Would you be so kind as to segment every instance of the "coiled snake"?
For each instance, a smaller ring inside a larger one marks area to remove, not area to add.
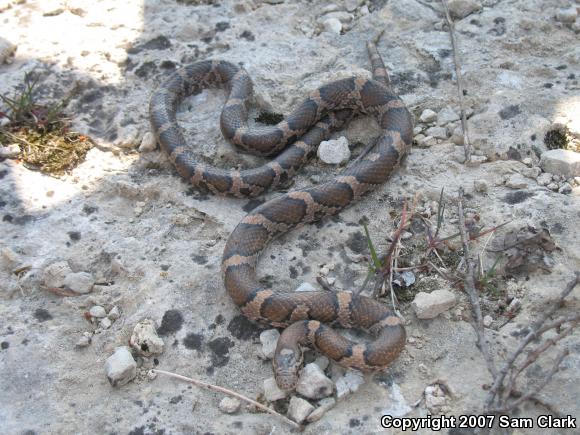
[[[328,137],[331,130],[339,128],[355,114],[361,113],[374,116],[382,129],[382,134],[370,150],[331,181],[312,187],[288,192],[265,203],[248,214],[233,231],[225,246],[222,263],[225,286],[231,297],[248,319],[276,327],[286,327],[279,340],[273,362],[275,375],[279,388],[290,389],[294,387],[302,360],[301,346],[312,346],[342,365],[366,371],[383,369],[401,353],[407,339],[401,320],[384,305],[372,299],[347,292],[279,292],[258,283],[256,268],[259,255],[272,239],[298,226],[338,213],[370,190],[385,182],[409,150],[412,139],[412,119],[404,104],[391,88],[388,75],[374,43],[369,42],[367,46],[373,70],[373,79],[352,77],[332,82],[313,91],[285,120],[274,126],[249,128],[248,123],[248,105],[252,95],[252,82],[246,71],[228,62],[211,60],[196,63],[175,71],[153,93],[150,103],[150,122],[158,141],[180,174],[194,185],[217,194],[244,197],[256,196],[293,176],[303,163],[314,154],[319,143]],[[221,130],[226,138],[249,152],[264,155],[278,154],[273,160],[258,168],[239,171],[218,169],[199,162],[194,153],[186,144],[176,120],[176,111],[182,99],[209,86],[224,86],[229,92],[221,117]],[[347,328],[359,328],[371,333],[375,338],[368,344],[359,344],[349,341],[328,326],[334,324]]]

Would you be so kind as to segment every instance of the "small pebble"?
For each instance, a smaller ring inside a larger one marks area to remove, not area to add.
[[[239,399],[232,397],[225,397],[220,401],[219,406],[219,408],[221,412],[228,414],[233,414],[239,411],[240,407],[241,407],[241,403]]]
[[[347,139],[343,136],[335,140],[324,141],[320,143],[317,153],[321,161],[328,164],[338,165],[347,162],[350,158],[351,153],[349,148]]]
[[[477,11],[481,10],[482,7],[480,3],[474,0],[452,0],[448,2],[449,12],[452,18],[461,20],[462,19]]]
[[[311,284],[307,282],[303,282],[297,287],[295,291],[298,292],[306,292],[317,291],[317,289]]]
[[[525,177],[520,174],[513,174],[506,180],[505,185],[510,188],[515,189],[523,189],[528,187],[528,183]]]
[[[527,157],[522,160],[522,163],[529,167],[532,167],[533,165],[533,160],[531,158]]]
[[[493,321],[493,319],[490,315],[486,315],[483,319],[483,325],[488,328],[492,325]]]
[[[94,318],[104,318],[107,314],[105,308],[101,306],[97,305],[91,307],[89,311],[90,316]]]
[[[412,306],[416,314],[419,319],[432,319],[454,306],[457,302],[455,294],[446,289],[434,290],[430,293],[421,292],[417,293],[412,303]]]
[[[429,127],[425,132],[427,136],[431,136],[437,139],[447,139],[447,132],[446,128],[439,126]]]
[[[10,159],[18,157],[20,153],[20,149],[18,145],[14,144],[10,144],[12,145],[4,146],[0,147],[0,158],[5,158]]]
[[[424,123],[429,123],[434,122],[437,118],[437,113],[430,109],[426,109],[421,113],[420,117],[420,121]]]
[[[154,355],[161,354],[164,349],[164,342],[158,335],[156,326],[154,321],[150,319],[145,319],[135,325],[134,329],[129,342],[131,346],[137,351],[139,355],[148,357]]]
[[[102,329],[108,329],[110,328],[112,324],[111,320],[107,317],[103,317],[99,323],[99,324]]]
[[[338,399],[340,399],[348,394],[356,392],[359,388],[364,382],[363,374],[355,370],[348,370],[345,374],[336,381],[336,395]]]
[[[108,380],[113,387],[125,385],[126,384],[136,377],[136,373],[137,365],[128,347],[126,346],[115,348],[115,352],[106,360],[105,369]]]
[[[554,191],[558,191],[559,187],[558,183],[552,182],[553,183],[549,183],[546,187],[551,190]]]
[[[539,185],[546,186],[552,182],[552,174],[548,173],[542,173],[537,177],[537,181]]]
[[[118,306],[114,306],[109,312],[108,314],[108,318],[113,321],[119,319],[121,314]]]
[[[322,22],[324,32],[332,33],[333,34],[340,35],[340,34],[342,30],[342,25],[341,21],[336,18],[329,18],[325,20]]]
[[[75,345],[78,348],[82,348],[87,347],[91,344],[92,340],[90,336],[86,336],[84,335],[79,338]]]
[[[317,421],[321,419],[325,413],[334,407],[336,403],[335,399],[330,397],[321,400],[318,402],[319,406],[307,417],[307,421],[311,423]]]
[[[572,7],[559,9],[557,12],[556,17],[557,20],[564,23],[571,24],[575,22],[577,17],[577,8],[573,6]]]
[[[157,142],[155,137],[153,133],[152,132],[148,132],[146,133],[145,133],[141,141],[138,151],[142,153],[145,152],[150,152],[155,150],[157,145]]]
[[[307,398],[315,399],[319,399],[330,396],[333,392],[333,383],[324,373],[319,366],[313,363],[310,363],[305,366],[300,374],[300,376],[296,386],[296,392]]]
[[[460,119],[459,115],[450,107],[448,106],[444,108],[437,114],[437,123],[439,126],[443,126],[449,123],[457,121]]]
[[[73,272],[66,261],[59,262],[53,263],[46,267],[43,272],[43,279],[44,285],[48,288],[59,288],[64,286],[64,281],[67,275]]]
[[[261,348],[262,356],[266,359],[272,359],[274,355],[277,344],[280,334],[277,329],[269,329],[261,332],[260,337],[260,341],[262,345],[262,350]]]
[[[484,193],[488,191],[488,183],[484,180],[478,179],[480,180],[474,180],[474,187],[475,191],[482,193]]]
[[[570,194],[572,191],[572,186],[568,183],[566,182],[559,186],[558,191],[559,193],[564,194]]]
[[[68,273],[63,282],[64,286],[75,293],[80,294],[86,294],[91,292],[93,288],[95,282],[94,278],[89,272],[85,272]]]
[[[541,155],[540,164],[541,168],[546,172],[564,176],[566,178],[571,177],[580,176],[580,153],[569,150],[559,149],[554,149],[552,150],[546,151]]]
[[[287,416],[295,422],[300,424],[313,412],[315,408],[307,401],[299,397],[293,396],[290,400]]]

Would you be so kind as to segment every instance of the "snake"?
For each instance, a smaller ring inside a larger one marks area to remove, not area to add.
[[[354,292],[329,290],[302,292],[276,290],[258,280],[257,268],[260,255],[273,239],[298,227],[336,214],[385,182],[397,168],[411,147],[413,132],[412,116],[392,87],[388,73],[373,40],[366,44],[372,69],[372,78],[357,75],[327,83],[310,92],[284,119],[275,125],[250,125],[248,121],[253,95],[252,79],[244,68],[224,60],[204,60],[179,68],[166,77],[151,95],[149,109],[150,122],[157,141],[181,176],[199,189],[218,195],[237,197],[255,197],[288,181],[314,155],[320,142],[329,138],[332,132],[344,126],[355,115],[370,115],[377,120],[382,132],[376,142],[330,181],[281,194],[253,209],[237,225],[226,242],[222,259],[222,274],[225,287],[232,300],[249,320],[276,328],[284,328],[278,340],[273,360],[274,375],[279,389],[290,390],[296,387],[303,361],[302,347],[312,347],[344,367],[370,372],[385,370],[404,348],[407,339],[403,322],[390,308],[376,300]],[[209,87],[225,88],[227,95],[220,117],[221,132],[225,138],[248,153],[273,157],[261,166],[243,170],[223,169],[204,163],[187,143],[177,120],[179,106],[187,96],[194,95]],[[335,327],[360,329],[370,335],[370,340],[356,343],[341,335]]]

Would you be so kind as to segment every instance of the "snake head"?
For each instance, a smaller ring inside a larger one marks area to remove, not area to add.
[[[284,348],[278,351],[277,350],[273,360],[274,375],[279,388],[286,391],[293,390],[297,384],[298,378],[298,371],[302,364],[302,353],[297,349]]]

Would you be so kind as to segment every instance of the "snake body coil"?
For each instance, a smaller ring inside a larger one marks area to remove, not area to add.
[[[150,106],[150,120],[158,141],[182,176],[193,184],[217,194],[241,197],[256,196],[293,176],[303,163],[314,154],[319,143],[328,137],[331,130],[341,127],[354,114],[362,113],[374,116],[382,129],[382,134],[369,152],[331,181],[310,188],[292,191],[268,201],[248,214],[233,231],[225,246],[222,263],[225,286],[231,297],[248,319],[276,327],[285,327],[278,343],[274,360],[274,371],[278,385],[285,390],[295,385],[302,358],[301,345],[313,346],[342,365],[366,371],[383,369],[398,356],[405,344],[405,331],[400,319],[382,304],[372,299],[347,292],[276,292],[258,282],[256,271],[258,257],[272,239],[296,227],[337,213],[383,182],[391,175],[410,148],[412,137],[411,117],[403,102],[391,88],[386,70],[374,44],[368,43],[368,48],[373,71],[373,79],[351,77],[327,84],[312,92],[285,120],[274,126],[248,128],[248,106],[252,93],[252,82],[245,70],[225,61],[203,61],[178,70],[159,86],[152,96]],[[227,87],[229,94],[221,115],[221,129],[226,138],[249,152],[264,155],[278,154],[273,160],[258,168],[240,171],[221,170],[198,162],[193,152],[186,144],[176,120],[177,108],[183,97],[215,85]],[[365,330],[375,336],[370,344],[354,344],[330,328],[330,324]]]

